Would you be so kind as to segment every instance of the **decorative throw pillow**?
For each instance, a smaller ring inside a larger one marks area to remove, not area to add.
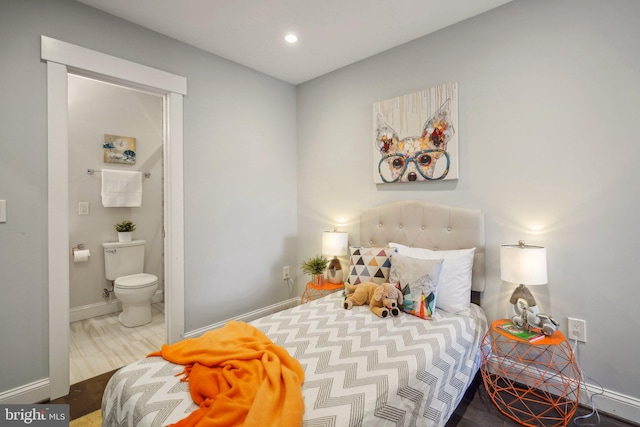
[[[420,248],[414,248],[405,246],[395,243],[389,243],[391,247],[397,248],[399,254],[415,258],[431,260],[438,259],[444,260],[441,271],[437,293],[437,307],[451,313],[456,313],[469,307],[472,281],[472,272],[475,248],[468,249],[436,251]]]
[[[391,261],[392,263],[390,274],[389,282],[403,292],[404,300],[401,310],[424,319],[431,319],[436,306],[436,291],[443,261],[441,260],[426,260],[409,257],[397,253],[392,255]]]
[[[390,255],[396,252],[396,248],[376,248],[350,247],[350,259],[348,283],[356,285],[362,282],[374,282],[379,284],[388,282],[389,274],[389,270],[391,266]]]

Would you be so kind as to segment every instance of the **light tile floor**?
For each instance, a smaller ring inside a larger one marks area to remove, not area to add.
[[[150,352],[159,350],[166,339],[166,330],[164,320],[164,303],[152,303],[152,323],[134,328],[127,328],[120,324],[117,318],[119,313],[115,313],[70,323],[71,334],[70,347],[70,385],[121,367],[144,357]]]

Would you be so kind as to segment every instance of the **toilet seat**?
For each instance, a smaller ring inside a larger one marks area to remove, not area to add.
[[[157,276],[150,274],[144,273],[140,273],[127,276],[117,278],[114,282],[114,287],[122,289],[136,289],[143,288],[151,286],[156,285],[158,280]]]

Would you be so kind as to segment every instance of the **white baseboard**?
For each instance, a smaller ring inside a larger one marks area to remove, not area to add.
[[[197,337],[209,331],[221,328],[230,320],[234,320],[248,322],[270,314],[271,314],[296,306],[300,304],[300,298],[292,298],[248,313],[201,328],[185,333],[184,338],[192,338]]]
[[[605,389],[602,395],[595,396],[593,400],[598,411],[623,419],[640,426],[638,422],[640,419],[640,399],[625,395],[609,390]],[[581,391],[581,404],[590,408],[592,407],[585,392],[583,387]],[[591,384],[587,384],[591,394],[597,393],[601,390],[599,386]]]
[[[31,404],[41,402],[48,400],[50,396],[49,383],[50,383],[49,378],[40,380],[4,392],[0,392],[0,404]]]
[[[70,322],[78,321],[108,314],[116,313],[122,311],[121,303],[115,297],[111,296],[110,299],[102,302],[76,307],[70,308]],[[157,290],[152,299],[152,303],[164,301],[164,294],[162,290]]]

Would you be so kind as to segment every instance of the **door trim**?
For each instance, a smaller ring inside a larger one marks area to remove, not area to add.
[[[68,105],[67,76],[69,72],[128,87],[147,90],[164,96],[164,106],[165,140],[163,145],[164,155],[164,224],[165,234],[164,245],[165,263],[165,320],[168,343],[176,342],[184,337],[184,236],[183,161],[183,97],[186,93],[187,82],[186,78],[54,39],[43,35],[41,39],[41,59],[47,63],[48,166],[48,272],[49,308],[49,397],[53,399],[69,394],[69,309],[69,279],[68,258],[70,253],[68,210]]]

